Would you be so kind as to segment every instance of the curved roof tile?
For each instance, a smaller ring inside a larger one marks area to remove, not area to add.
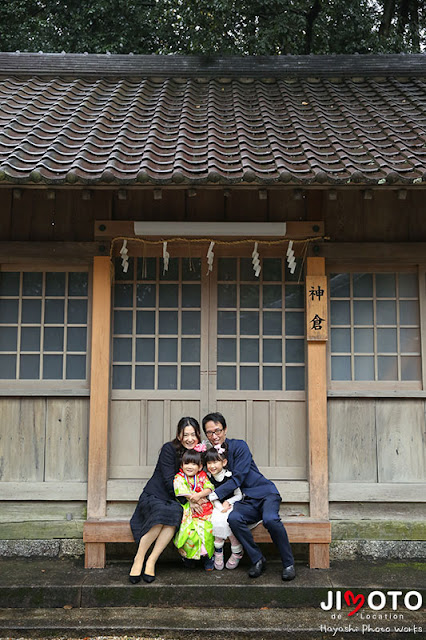
[[[328,184],[395,182],[407,183],[425,177],[426,135],[426,55],[349,56],[290,56],[230,58],[203,58],[180,56],[118,56],[43,54],[0,54],[0,179],[12,182],[115,182],[125,184],[150,182],[154,184],[210,182],[228,184],[251,182],[268,184],[279,181],[297,184],[319,182]]]

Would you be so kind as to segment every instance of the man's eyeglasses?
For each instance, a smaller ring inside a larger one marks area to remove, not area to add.
[[[224,429],[222,428],[216,428],[215,430],[207,431],[205,432],[207,437],[209,438],[213,436],[214,435],[220,436]]]

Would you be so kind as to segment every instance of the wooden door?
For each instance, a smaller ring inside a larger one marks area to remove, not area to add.
[[[228,423],[230,437],[243,438],[248,442],[258,465],[266,475],[280,484],[286,480],[306,480],[305,352],[304,287],[298,275],[289,274],[283,257],[264,258],[259,279],[254,275],[250,257],[216,257],[213,270],[207,275],[205,260],[182,258],[170,260],[168,272],[162,273],[162,259],[153,258],[130,261],[128,274],[123,274],[118,265],[114,287],[112,391],[109,478],[115,480],[149,478],[161,445],[174,437],[177,422],[185,414],[201,420],[207,412],[216,410],[223,413]]]
[[[211,410],[215,408],[225,416],[228,426],[228,436],[247,440],[258,465],[267,476],[275,481],[283,494],[286,480],[306,480],[306,435],[305,376],[304,286],[297,273],[292,275],[286,267],[285,257],[273,256],[263,258],[260,276],[255,276],[250,258],[240,257],[218,258],[210,283],[209,366],[210,375],[209,398]]]
[[[130,259],[128,273],[123,273],[119,260],[116,266],[114,289],[112,342],[113,340],[109,475],[110,479],[148,478],[151,474],[162,444],[174,438],[178,421],[183,416],[193,416],[199,421],[208,410],[208,354],[207,343],[209,311],[209,281],[201,266],[200,258],[171,258],[166,272],[161,258]]]

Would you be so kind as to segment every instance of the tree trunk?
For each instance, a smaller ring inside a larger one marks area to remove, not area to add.
[[[420,39],[419,16],[419,4],[418,0],[411,0],[410,23],[410,27],[412,42],[413,50],[419,52],[420,52]]]
[[[410,0],[400,0],[400,4],[398,12],[398,33],[402,36],[409,21]]]
[[[395,0],[385,0],[384,3],[383,13],[381,23],[379,29],[379,36],[382,41],[388,38],[390,33],[392,19],[395,13]]]
[[[412,49],[420,51],[419,17],[419,11],[418,0],[400,0],[400,5],[398,13],[398,33],[402,39],[404,39],[408,45],[411,44]]]
[[[312,43],[313,35],[314,23],[318,16],[321,10],[321,0],[314,0],[314,1],[310,9],[306,14],[306,23],[305,46],[305,54],[310,54],[312,49]]]

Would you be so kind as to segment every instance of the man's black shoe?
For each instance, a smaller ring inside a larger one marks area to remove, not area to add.
[[[288,581],[293,580],[296,576],[295,568],[294,565],[290,565],[290,566],[283,568],[282,575],[282,580],[284,581]]]
[[[257,578],[262,574],[266,567],[266,560],[263,556],[262,558],[252,565],[249,570],[248,575],[251,578]]]

